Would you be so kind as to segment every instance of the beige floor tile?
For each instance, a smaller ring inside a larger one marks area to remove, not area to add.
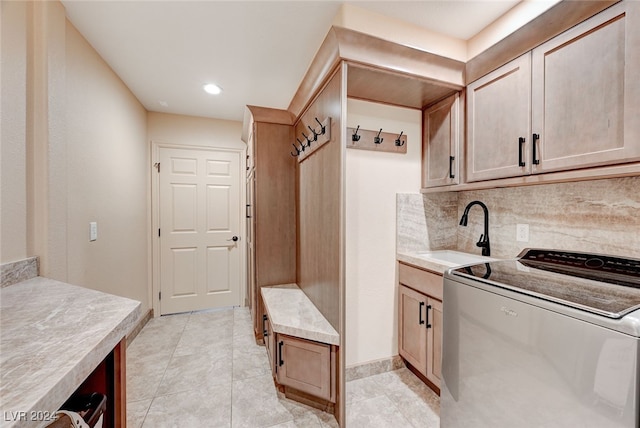
[[[170,428],[201,427],[213,428],[230,426],[231,416],[231,390],[228,384],[207,387],[154,398],[143,424],[143,428]]]
[[[143,422],[152,401],[152,399],[144,399],[146,400],[134,401],[127,401],[127,428],[141,428]]]
[[[382,396],[353,403],[347,407],[347,428],[370,428],[411,427],[410,423],[405,419],[391,400],[385,396]]]
[[[381,388],[379,383],[370,377],[368,377],[346,382],[346,396],[345,400],[347,405],[357,402],[385,395],[384,388]]]
[[[244,428],[251,427],[256,428],[267,427],[295,420],[293,416],[287,408],[280,403],[271,375],[266,375],[260,376],[245,380],[234,381],[232,391],[232,427]]]
[[[223,384],[230,385],[232,378],[232,362],[229,357],[230,353],[225,350],[221,352],[199,352],[196,349],[196,353],[185,355],[174,355],[169,364],[157,391],[158,396],[193,390],[201,390],[210,386]]]

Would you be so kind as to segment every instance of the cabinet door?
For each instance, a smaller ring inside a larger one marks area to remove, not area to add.
[[[422,294],[400,284],[399,289],[399,354],[415,368],[426,376],[427,364],[427,337],[428,331],[426,327],[426,312],[427,298]]]
[[[442,302],[438,300],[429,297],[427,300],[427,306],[428,312],[426,317],[428,325],[427,350],[427,369],[426,376],[435,386],[440,387],[441,373],[442,338]]]
[[[426,109],[423,114],[423,158],[422,163],[423,187],[436,187],[459,183],[459,157],[460,115],[460,107],[459,94],[455,94]]]
[[[638,57],[639,42],[638,29],[630,22],[639,7],[623,2],[604,11],[533,50],[532,59],[533,80],[532,107],[532,129],[540,136],[535,149],[534,172],[543,172],[601,165],[633,160],[640,157],[640,143],[637,128],[640,101],[637,96],[631,97],[631,91],[639,86],[640,64]],[[636,128],[635,137],[625,135],[625,126]],[[627,12],[627,8],[635,8],[631,16]]]
[[[271,370],[274,378],[276,374],[276,341],[275,334],[272,329],[270,322],[266,313],[263,317],[263,332],[264,340],[267,351],[269,361]]]
[[[467,181],[476,181],[530,174],[530,160],[527,156],[531,126],[530,116],[531,96],[531,53],[527,53],[467,86]]]
[[[277,382],[282,385],[289,386],[298,390],[326,400],[331,400],[331,349],[330,345],[278,334],[277,369]]]

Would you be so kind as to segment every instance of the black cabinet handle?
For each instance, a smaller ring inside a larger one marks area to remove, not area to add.
[[[263,328],[263,337],[267,338],[268,334],[265,324],[268,318],[266,314],[264,315],[263,316],[263,320],[262,324]]]
[[[541,162],[540,161],[537,157],[537,142],[540,138],[539,134],[534,133],[533,136],[532,140],[533,152],[533,158],[532,163],[536,165],[537,165]]]
[[[279,367],[281,367],[284,363],[283,358],[282,360],[282,355],[283,341],[280,341],[278,347],[278,351]]]
[[[246,218],[251,218],[250,209],[251,205],[249,204],[247,204],[246,207]]]
[[[518,141],[519,147],[519,166],[522,167],[526,166],[526,164],[523,158],[523,151],[524,147],[525,139],[524,137],[519,137],[519,143]]]
[[[453,172],[453,163],[455,159],[455,157],[454,156],[450,156],[450,160],[449,177],[450,179],[454,179],[455,178],[455,174]]]
[[[432,327],[432,325],[428,322],[429,318],[429,311],[432,307],[431,305],[427,305],[426,308],[426,315],[427,321],[426,328],[428,329]]]
[[[422,309],[425,304],[424,302],[420,302],[419,305],[419,324],[421,325],[425,323],[425,322],[422,317]]]

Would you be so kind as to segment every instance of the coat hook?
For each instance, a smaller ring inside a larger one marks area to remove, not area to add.
[[[308,124],[309,131],[310,129],[313,134],[313,140],[314,142],[317,141],[317,137],[321,134],[319,134],[314,130],[316,129],[311,128]]]
[[[381,127],[376,137],[374,137],[374,143],[377,144],[381,144],[383,142],[383,138],[380,137],[381,131],[382,133],[382,129]]]
[[[315,117],[316,122],[321,126],[321,130],[320,134],[323,135],[324,135],[326,131],[326,127],[322,125],[323,124],[319,121],[317,117]]]
[[[395,141],[395,145],[399,147],[403,146],[406,143],[403,141],[401,141],[401,138],[403,134],[403,131],[401,131],[400,135],[398,137]]]
[[[352,135],[352,141],[355,142],[359,141],[361,136],[359,134],[358,136],[359,124]]]
[[[312,141],[303,131],[302,133],[303,137],[307,140],[307,147],[310,147]]]
[[[296,145],[294,144],[292,144],[292,145],[296,151],[296,153],[290,152],[291,155],[295,157],[299,156],[300,152],[300,151]]]
[[[296,139],[300,145],[301,147],[301,151],[304,151],[307,146],[298,138],[296,136]]]

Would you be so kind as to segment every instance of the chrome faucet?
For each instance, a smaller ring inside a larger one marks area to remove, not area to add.
[[[476,246],[481,247],[483,256],[490,256],[489,224],[489,215],[487,206],[483,202],[479,201],[471,201],[466,207],[460,221],[459,225],[466,227],[468,220],[468,215],[470,208],[474,205],[480,205],[484,212],[484,233],[480,236],[479,240],[476,244]]]

